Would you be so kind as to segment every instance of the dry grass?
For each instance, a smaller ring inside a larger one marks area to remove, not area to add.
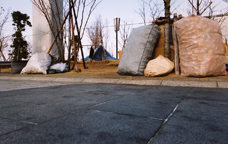
[[[82,72],[77,72],[74,70],[70,70],[70,72],[54,74],[49,74],[46,76],[65,77],[107,77],[105,76],[111,77],[115,77],[128,78],[147,79],[150,77],[139,77],[125,76],[117,74],[116,72],[118,68],[119,62],[119,60],[109,60],[107,61],[93,61],[91,62],[87,61],[85,62],[87,69],[84,69],[83,62],[81,61],[78,62],[78,69],[82,70],[80,71]],[[183,77],[180,75],[176,75],[173,73],[163,76],[155,77],[155,79],[174,79],[179,80],[177,79],[186,80],[192,79],[197,80],[203,80],[208,81],[208,79],[213,78],[217,78],[222,79],[226,81],[228,78],[228,76],[201,77]],[[0,75],[2,73],[11,73],[11,69],[9,68],[3,68],[2,67]],[[71,61],[71,69],[73,65],[73,61]],[[36,76],[43,76],[41,75],[33,75]]]
[[[84,69],[83,63],[82,61],[78,62],[78,69],[79,69],[82,71],[77,74],[81,74],[91,75],[100,76],[118,76],[118,74],[116,72],[118,67],[119,61],[120,60],[108,60],[106,61],[91,61],[93,62],[86,61],[85,64],[87,68],[88,69]],[[71,70],[68,74],[75,73],[75,70]],[[71,69],[73,65],[73,62],[71,62]]]
[[[102,76],[118,76],[118,74],[116,72],[118,67],[119,61],[119,60],[107,60],[103,61],[90,61],[92,62],[86,61],[85,64],[87,68],[88,69],[84,69],[83,62],[81,61],[78,62],[78,69],[79,69],[82,71],[78,73],[74,71],[76,70],[71,70],[71,71],[64,74],[68,74],[74,74],[74,73],[82,75]],[[11,68],[2,68],[1,71],[1,73],[11,73]],[[73,61],[71,61],[71,69],[73,65]]]

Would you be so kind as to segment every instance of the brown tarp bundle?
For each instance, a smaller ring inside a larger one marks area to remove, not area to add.
[[[192,15],[175,22],[174,26],[176,27],[177,34],[179,46],[180,63],[181,69],[181,76],[211,76],[226,75],[225,59],[225,55],[223,45],[222,36],[219,24],[215,21],[199,16]]]

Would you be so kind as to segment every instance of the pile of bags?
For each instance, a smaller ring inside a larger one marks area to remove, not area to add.
[[[52,61],[52,59],[50,55],[45,53],[36,53],[32,55],[27,64],[22,70],[20,74],[27,74],[31,73],[35,74],[39,73],[43,74],[47,74],[47,70],[49,69],[50,70],[54,70],[58,72],[63,72],[69,70],[66,67],[68,66],[64,63],[58,63],[51,65]]]

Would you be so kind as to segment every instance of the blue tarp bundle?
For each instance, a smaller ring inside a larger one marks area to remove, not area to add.
[[[101,44],[96,50],[92,58],[92,60],[98,61],[105,60],[104,50],[106,53],[106,55],[107,59],[111,59],[116,60],[116,58],[112,57],[110,53],[105,50]],[[85,59],[85,61],[89,61],[89,57],[88,55]]]

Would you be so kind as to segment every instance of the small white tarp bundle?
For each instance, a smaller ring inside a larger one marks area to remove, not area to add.
[[[144,72],[144,75],[147,76],[158,76],[167,74],[171,72],[174,68],[174,63],[167,58],[163,57],[165,56],[159,55],[157,58],[150,61],[148,63]]]
[[[152,59],[153,52],[158,40],[160,36],[160,32],[161,30],[159,26],[155,24],[151,24],[151,25],[144,26],[133,29],[128,39],[128,41],[122,57],[118,67],[117,73],[119,74],[126,75],[144,75],[144,69],[146,68],[146,64]]]
[[[65,67],[67,67],[65,63],[58,63],[56,64],[55,64],[51,66],[50,67],[51,70],[55,70],[59,72],[63,72],[68,69]]]
[[[32,55],[28,62],[26,66],[22,69],[21,74],[36,73],[40,73],[47,74],[47,70],[50,65],[52,60],[51,59],[50,55],[45,53],[34,53],[36,54]]]

